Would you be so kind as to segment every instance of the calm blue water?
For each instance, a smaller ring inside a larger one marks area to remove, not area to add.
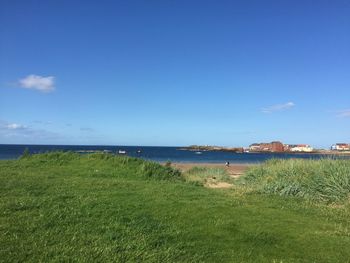
[[[324,158],[324,155],[310,154],[295,154],[273,153],[266,153],[262,154],[256,153],[240,153],[218,152],[207,151],[200,154],[190,151],[179,150],[179,147],[157,147],[135,146],[86,146],[48,145],[0,145],[0,159],[15,159],[19,157],[27,147],[30,153],[39,153],[56,150],[65,151],[101,151],[106,150],[115,153],[121,150],[126,151],[128,156],[138,157],[150,160],[162,162],[168,161],[175,162],[198,162],[219,163],[223,163],[227,161],[231,163],[258,163],[273,158],[283,158],[285,159],[292,158],[315,159]],[[350,159],[350,156],[344,156],[340,158]],[[141,149],[141,154],[136,152]]]

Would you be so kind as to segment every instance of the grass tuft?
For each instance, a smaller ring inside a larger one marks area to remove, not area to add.
[[[140,166],[139,173],[139,174],[148,178],[167,179],[182,179],[180,171],[169,166],[163,166],[157,163],[153,162],[145,162]]]
[[[250,169],[240,181],[250,187],[259,192],[273,194],[277,194],[283,196],[292,196],[301,197],[310,200],[328,202],[328,203],[345,201],[349,198],[350,192],[350,160],[344,160],[325,159],[317,160],[305,160],[295,159],[287,160],[278,159],[268,161],[261,165]]]

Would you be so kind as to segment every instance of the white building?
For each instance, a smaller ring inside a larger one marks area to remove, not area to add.
[[[313,148],[309,145],[304,144],[300,144],[298,145],[293,145],[288,149],[292,152],[312,152],[313,150]]]
[[[340,151],[350,151],[350,144],[342,143],[338,143],[336,144],[331,146],[331,150]]]
[[[255,144],[251,144],[249,147],[249,150],[252,151],[257,151],[261,150],[261,145],[257,143],[253,143]]]

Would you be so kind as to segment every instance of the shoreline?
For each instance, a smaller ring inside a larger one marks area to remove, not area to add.
[[[237,151],[234,147],[234,149],[227,148],[229,149],[223,148],[208,149],[192,148],[180,148],[177,150],[194,152],[198,151],[203,152],[228,152],[236,154],[280,154],[301,155],[309,155],[307,154],[314,155],[322,155],[335,156],[342,155],[346,156],[350,155],[350,151],[331,151],[327,150],[321,151],[313,151],[309,152],[303,151],[298,152],[296,151],[248,151]]]
[[[213,152],[228,152],[240,154],[295,154],[307,154],[330,155],[350,155],[350,151],[328,150],[330,149],[315,149],[311,151],[292,151],[288,150],[282,151],[275,151],[269,150],[265,151],[259,150],[249,150],[243,147],[234,147],[212,146],[208,146],[193,145],[189,146],[183,147],[178,148],[178,150],[195,152],[197,151],[206,152],[210,151]]]

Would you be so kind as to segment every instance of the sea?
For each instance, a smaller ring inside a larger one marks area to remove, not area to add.
[[[350,156],[341,156],[314,154],[306,154],[300,153],[296,154],[280,153],[239,153],[215,151],[205,151],[195,152],[197,151],[184,150],[183,147],[164,147],[142,146],[112,146],[80,145],[16,145],[0,144],[0,160],[5,160],[16,159],[20,157],[26,149],[32,154],[43,153],[53,151],[70,151],[85,154],[97,151],[102,151],[114,154],[118,154],[122,153],[128,156],[141,158],[158,162],[164,162],[199,163],[223,163],[228,162],[232,163],[249,164],[260,163],[270,159],[288,159],[292,158],[309,159],[332,158],[341,158],[350,160]]]

